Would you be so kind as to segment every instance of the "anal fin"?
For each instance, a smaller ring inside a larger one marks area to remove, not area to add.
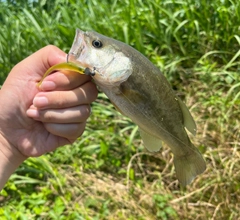
[[[155,152],[159,151],[162,146],[162,142],[161,140],[157,138],[152,135],[151,135],[143,130],[144,129],[139,128],[140,134],[142,138],[144,146],[147,150],[151,152]]]

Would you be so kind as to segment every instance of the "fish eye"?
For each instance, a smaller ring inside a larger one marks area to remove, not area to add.
[[[101,48],[103,45],[101,41],[99,40],[94,40],[93,39],[92,44],[95,48]]]

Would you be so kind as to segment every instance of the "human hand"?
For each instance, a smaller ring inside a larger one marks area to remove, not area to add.
[[[90,77],[73,72],[65,74],[58,72],[49,75],[43,82],[40,89],[36,86],[48,68],[58,63],[66,61],[66,54],[59,49],[53,46],[47,46],[28,57],[13,68],[3,85],[0,91],[0,103],[1,107],[0,116],[0,144],[2,141],[1,151],[6,151],[6,146],[8,151],[5,155],[11,154],[11,151],[18,155],[18,157],[26,158],[30,156],[39,156],[47,152],[52,151],[60,146],[71,143],[83,133],[85,126],[86,120],[90,114],[90,103],[96,99],[97,95],[97,91],[95,86],[91,81]]]

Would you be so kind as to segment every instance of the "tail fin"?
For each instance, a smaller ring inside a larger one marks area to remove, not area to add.
[[[194,178],[198,175],[204,172],[206,168],[206,164],[205,161],[200,153],[197,149],[196,149],[191,152],[192,153],[183,156],[174,158],[174,164],[176,172],[177,177],[181,185],[185,186],[191,183]]]

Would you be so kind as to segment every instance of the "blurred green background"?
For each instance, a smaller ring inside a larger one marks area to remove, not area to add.
[[[207,162],[208,170],[184,190],[177,183],[170,150],[166,145],[158,155],[152,155],[144,150],[137,128],[129,119],[120,115],[110,103],[104,94],[99,94],[99,98],[92,105],[93,111],[83,136],[71,146],[65,146],[53,152],[38,158],[29,158],[11,177],[0,196],[0,219],[238,219],[240,207],[240,109],[240,2],[236,0],[204,0],[200,1],[192,0],[121,0],[83,1],[57,0],[15,1],[0,1],[0,86],[13,66],[30,54],[49,44],[56,45],[67,53],[70,48],[77,28],[84,30],[93,30],[131,45],[148,57],[165,75],[178,95],[184,100],[195,118],[198,128],[198,135],[191,139],[203,154]]]

